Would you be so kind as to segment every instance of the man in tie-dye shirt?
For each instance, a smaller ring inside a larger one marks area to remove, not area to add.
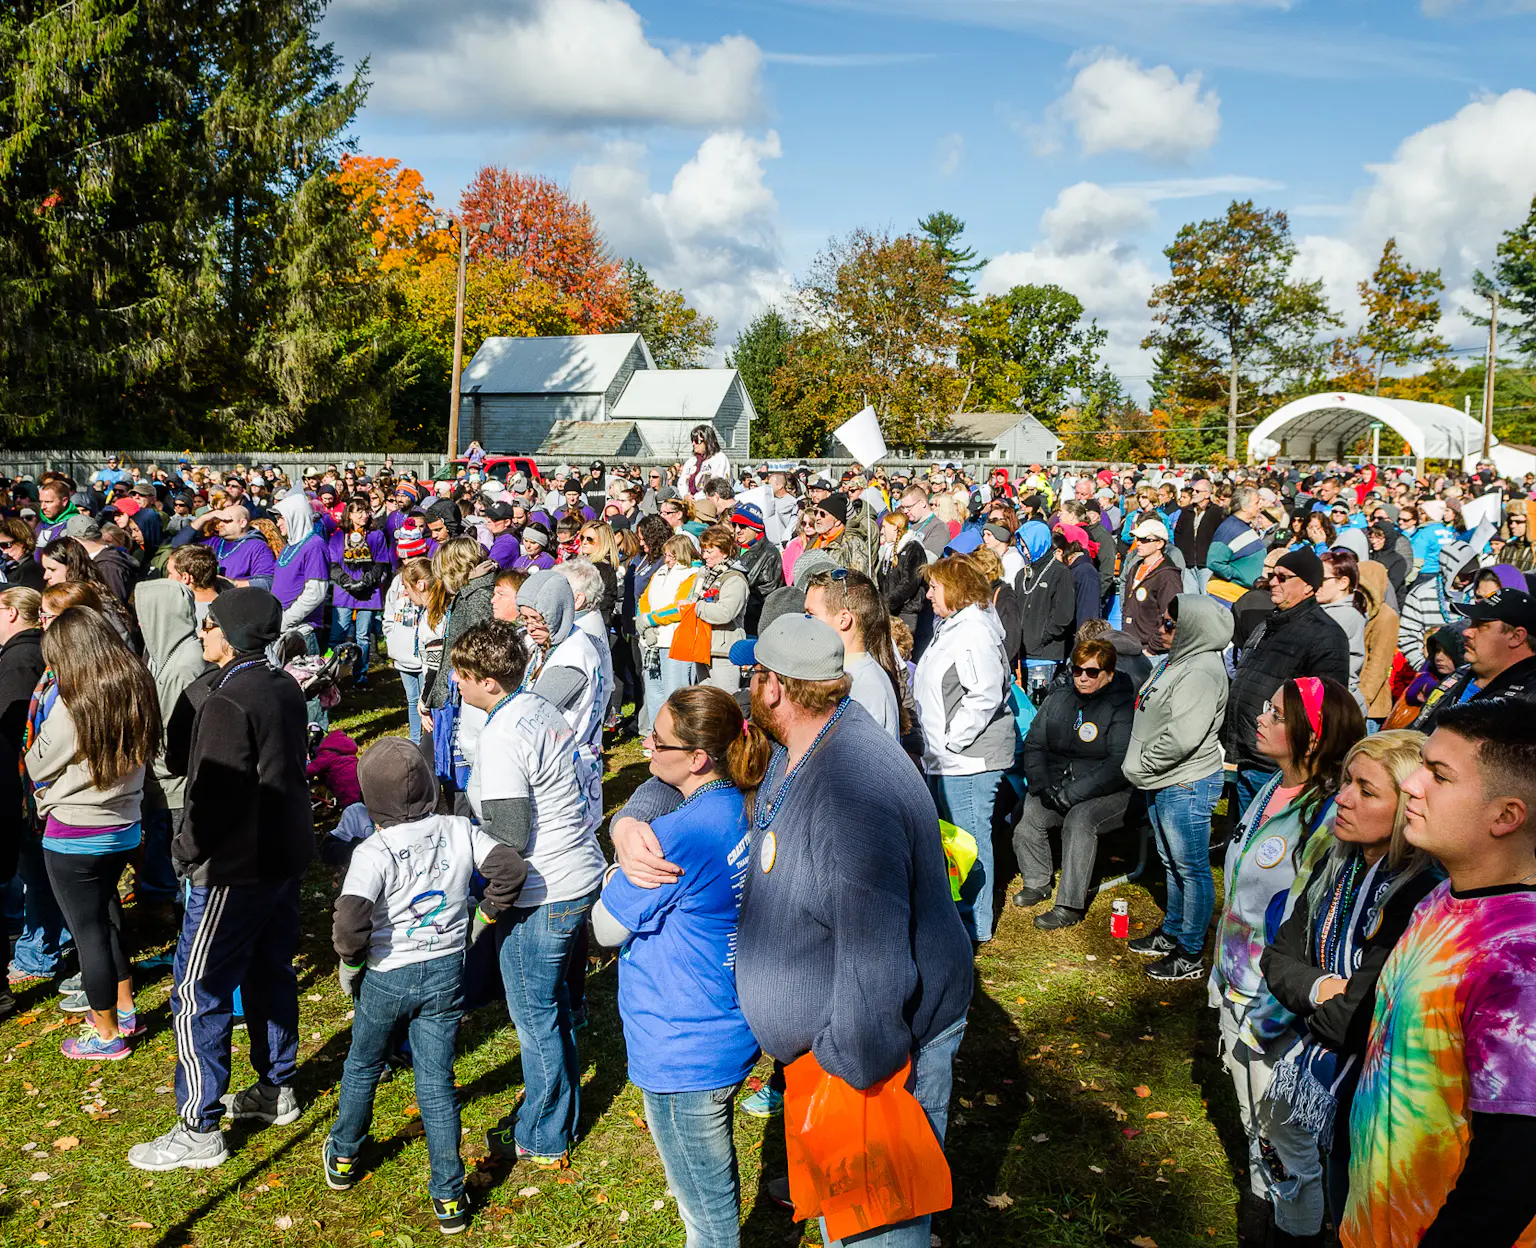
[[[1536,1150],[1536,722],[1524,703],[1494,697],[1445,710],[1425,747],[1422,767],[1405,782],[1407,840],[1439,858],[1450,876],[1422,902],[1380,976],[1369,1044],[1351,1116],[1350,1192],[1340,1237],[1346,1248],[1485,1248],[1536,1245],[1536,1188],[1528,1169]]]

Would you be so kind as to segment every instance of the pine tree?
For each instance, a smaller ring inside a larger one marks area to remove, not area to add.
[[[918,225],[923,237],[934,249],[944,266],[951,284],[951,296],[955,302],[965,302],[974,297],[975,292],[970,278],[985,266],[985,261],[977,259],[977,254],[973,248],[959,246],[958,240],[965,230],[965,223],[949,212],[939,211],[919,220]]]
[[[643,336],[658,367],[668,369],[702,367],[715,343],[716,322],[690,306],[682,292],[659,287],[643,266],[631,259],[624,262],[623,281],[628,294],[629,311],[617,329],[621,332],[637,332]]]

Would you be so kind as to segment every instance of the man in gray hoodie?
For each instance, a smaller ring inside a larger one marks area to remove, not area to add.
[[[1202,594],[1180,594],[1173,599],[1164,625],[1172,634],[1172,647],[1139,690],[1123,774],[1145,793],[1157,848],[1167,872],[1167,909],[1159,930],[1129,943],[1132,952],[1155,959],[1147,973],[1159,981],[1202,978],[1200,958],[1215,899],[1210,859],[1211,818],[1224,781],[1224,756],[1218,735],[1225,715],[1229,681],[1222,655],[1233,636],[1233,614],[1223,603]]]
[[[174,903],[178,892],[169,847],[183,809],[186,776],[172,774],[166,762],[170,742],[179,741],[184,755],[197,709],[183,692],[210,669],[197,633],[196,603],[187,584],[170,580],[152,580],[139,585],[134,599],[145,644],[145,658],[156,687],[166,738],[147,778],[142,813],[144,836],[143,860],[135,888],[141,903],[167,907]]]

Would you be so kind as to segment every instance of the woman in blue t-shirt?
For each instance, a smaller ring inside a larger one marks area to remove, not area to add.
[[[648,1123],[686,1228],[688,1248],[722,1248],[739,1243],[739,1181],[732,1131],[733,1098],[760,1053],[738,1003],[734,976],[737,921],[750,854],[748,793],[762,781],[772,747],[764,734],[745,719],[735,700],[718,688],[694,685],[673,692],[659,712],[648,740],[651,773],[682,793],[683,804],[652,824],[664,854],[683,870],[676,882],[653,889],[639,889],[613,869],[592,914],[594,934],[604,945],[621,946],[618,1002],[627,1046],[630,1079],[643,1090]]]

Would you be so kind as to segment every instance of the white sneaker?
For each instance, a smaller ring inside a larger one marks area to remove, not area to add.
[[[244,1090],[221,1098],[221,1102],[235,1120],[253,1120],[269,1125],[288,1125],[300,1118],[301,1110],[291,1086],[271,1088],[259,1082]]]
[[[229,1156],[223,1133],[218,1130],[206,1133],[195,1132],[179,1122],[171,1131],[149,1142],[136,1145],[130,1149],[127,1159],[130,1165],[141,1170],[161,1172],[182,1168],[209,1169],[221,1165]]]

